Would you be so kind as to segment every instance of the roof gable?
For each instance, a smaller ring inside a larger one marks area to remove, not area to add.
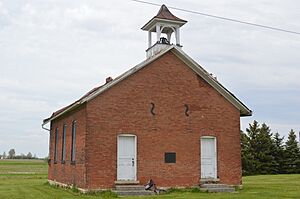
[[[202,78],[209,84],[226,99],[231,103],[239,110],[241,116],[252,116],[252,111],[246,107],[243,103],[221,84],[215,79],[205,70],[196,62],[183,51],[178,47],[174,45],[170,45],[170,47],[166,48],[156,55],[142,62],[124,73],[113,80],[99,87],[95,88],[86,94],[78,100],[66,107],[55,112],[51,117],[44,120],[44,124],[45,124],[71,110],[72,110],[80,105],[93,99],[102,93],[120,82],[130,76],[134,74],[141,69],[145,67],[165,54],[170,51],[173,53],[198,75]]]
[[[153,18],[159,18],[163,19],[172,20],[186,22],[186,21],[177,17],[170,12],[168,8],[164,5],[162,5],[159,11],[155,17]]]
[[[158,13],[141,28],[142,30],[146,30],[155,31],[155,29],[153,26],[158,22],[165,22],[173,24],[178,24],[176,25],[180,26],[184,25],[187,21],[179,18],[172,14],[169,10],[165,5],[162,5]]]
[[[176,49],[177,50],[172,52],[178,57],[188,66],[201,77],[209,84],[226,99],[231,103],[238,109],[240,110],[240,115],[243,116],[250,116],[252,115],[252,111],[244,104],[232,93],[227,89],[219,82],[209,73],[196,62],[184,52],[184,51],[177,47],[175,47]]]

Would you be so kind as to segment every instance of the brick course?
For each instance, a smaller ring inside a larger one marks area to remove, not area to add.
[[[51,125],[52,129],[50,139],[50,156],[53,161],[54,137],[54,130],[58,125],[60,132],[58,160],[60,160],[62,127],[67,122],[67,161],[65,165],[51,163],[49,170],[49,179],[65,183],[73,183],[82,188],[92,189],[103,188],[112,188],[117,177],[117,136],[121,134],[133,134],[137,136],[137,178],[142,185],[152,178],[158,186],[169,187],[198,185],[200,177],[200,136],[210,136],[217,137],[217,148],[218,176],[221,183],[236,185],[241,184],[240,123],[240,111],[230,103],[172,53],[168,52],[164,55],[139,71],[104,92],[80,108],[52,121]],[[76,146],[76,165],[71,165],[68,161],[70,157],[71,123],[75,118],[78,122]],[[164,152],[176,152],[176,163],[164,164]],[[155,103],[154,116],[150,113],[151,103]],[[189,116],[185,115],[185,104],[189,105]]]

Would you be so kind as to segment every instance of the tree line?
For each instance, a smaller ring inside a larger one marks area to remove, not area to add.
[[[264,123],[260,125],[257,121],[255,121],[246,128],[246,132],[241,131],[241,141],[242,167],[243,175],[271,174],[283,174],[300,173],[300,148],[296,138],[296,134],[292,128],[289,133],[286,141],[284,143],[284,136],[281,137],[277,131],[274,135],[271,131],[270,127]]]
[[[31,152],[28,152],[26,155],[22,153],[18,155],[16,155],[15,149],[11,149],[7,152],[9,153],[7,155],[6,152],[2,152],[4,153],[1,155],[0,154],[0,159],[38,159],[35,153],[33,156]]]

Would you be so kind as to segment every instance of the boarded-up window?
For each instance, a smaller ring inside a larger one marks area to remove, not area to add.
[[[72,133],[71,140],[72,138],[71,143],[71,162],[75,163],[73,162],[75,162],[76,153],[75,155],[76,151],[76,125],[77,127],[76,121],[73,121],[72,126]]]
[[[62,142],[62,151],[61,162],[64,163],[65,163],[66,155],[66,129],[67,127],[64,123],[63,127]]]
[[[57,163],[57,159],[58,149],[58,135],[59,131],[58,133],[58,128],[55,129],[54,140],[54,163]]]

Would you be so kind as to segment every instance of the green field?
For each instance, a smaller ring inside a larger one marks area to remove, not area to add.
[[[68,199],[73,198],[77,199],[84,198],[111,198],[110,194],[108,193],[100,195],[85,195],[69,190],[54,187],[47,184],[47,165],[44,161],[30,160],[0,160],[0,199],[46,199]],[[243,182],[244,188],[236,193],[200,193],[189,191],[190,192],[175,191],[166,195],[141,197],[121,197],[125,199],[137,198],[176,199],[185,199],[207,198],[212,199],[231,198],[254,199],[263,198],[270,199],[295,198],[300,199],[300,174],[294,175],[267,175],[244,177]]]

